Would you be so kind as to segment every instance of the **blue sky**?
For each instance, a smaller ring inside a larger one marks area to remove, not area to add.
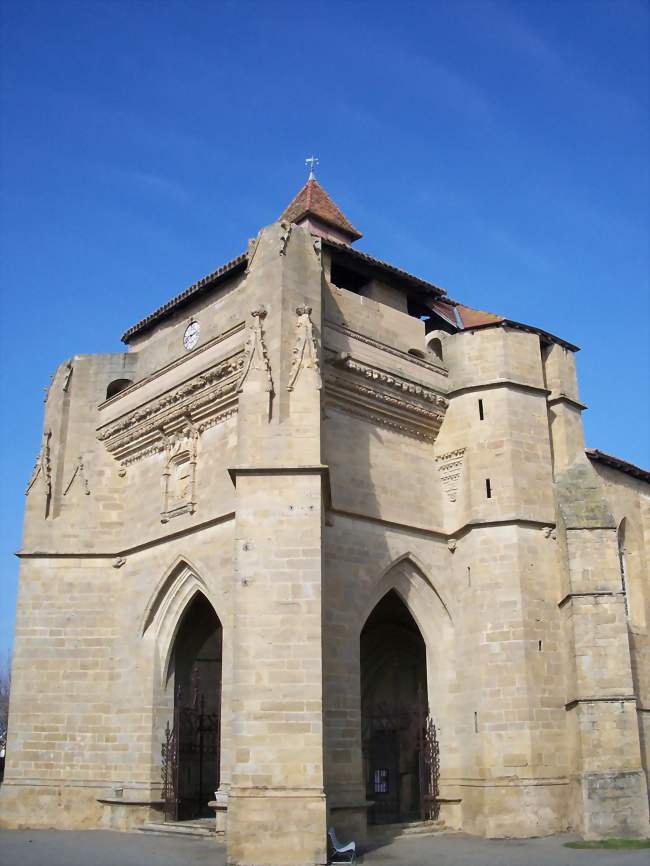
[[[358,247],[444,286],[453,298],[541,327],[583,347],[578,359],[588,443],[643,465],[649,463],[648,61],[649,5],[635,0],[428,2],[232,2],[2,1],[1,257],[2,473],[0,584],[0,653],[11,641],[24,492],[40,442],[44,388],[58,363],[76,353],[121,351],[120,334],[161,303],[240,251],[260,227],[274,220],[305,180],[304,158],[313,152],[320,158],[319,179],[364,236]]]

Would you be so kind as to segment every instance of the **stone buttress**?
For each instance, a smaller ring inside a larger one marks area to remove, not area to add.
[[[321,536],[324,468],[321,464],[320,427],[320,378],[317,345],[321,319],[321,275],[319,243],[303,228],[277,223],[261,232],[251,252],[246,289],[251,304],[246,362],[240,384],[237,463],[230,471],[236,485],[234,679],[232,715],[234,760],[229,798],[227,836],[229,862],[248,865],[325,863],[325,800],[323,789],[322,690]]]

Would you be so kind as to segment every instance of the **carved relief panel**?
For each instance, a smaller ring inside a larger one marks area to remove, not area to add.
[[[161,515],[161,522],[165,523],[174,517],[187,513],[192,514],[196,511],[196,501],[195,497],[197,456],[199,432],[190,426],[180,434],[171,438],[166,445],[166,458],[162,478],[163,501]]]

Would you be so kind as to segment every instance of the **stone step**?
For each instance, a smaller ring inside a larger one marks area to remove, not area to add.
[[[137,829],[141,832],[152,833],[166,835],[221,838],[224,834],[216,832],[214,819],[197,819],[199,820],[172,822],[148,822]]]
[[[451,832],[441,820],[426,820],[424,821],[416,821],[396,824],[376,825],[369,828],[369,836],[377,838],[387,838],[394,839],[415,836],[432,835]]]

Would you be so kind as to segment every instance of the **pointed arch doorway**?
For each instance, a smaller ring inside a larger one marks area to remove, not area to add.
[[[211,604],[202,593],[198,592],[186,608],[179,625],[174,641],[169,665],[168,688],[173,688],[174,699],[173,720],[167,727],[163,750],[163,790],[166,820],[181,821],[214,816],[208,805],[220,783],[221,699],[222,663],[222,625]]]
[[[427,695],[427,656],[425,642],[415,621],[399,594],[391,589],[377,604],[367,619],[360,636],[362,741],[366,797],[373,804],[368,813],[369,824],[390,824],[437,817],[438,754],[436,730],[429,713]]]

